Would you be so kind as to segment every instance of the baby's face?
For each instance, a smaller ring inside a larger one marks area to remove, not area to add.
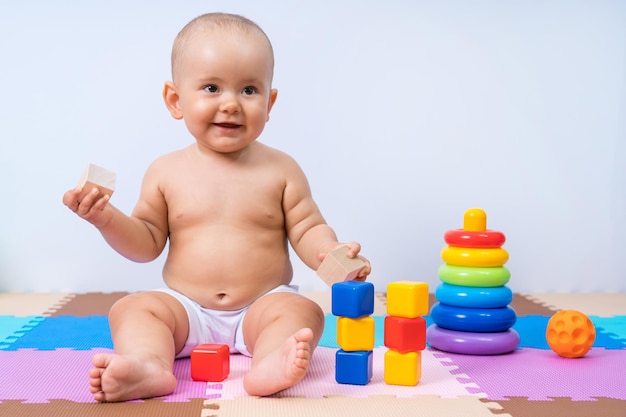
[[[263,130],[276,96],[276,91],[271,89],[272,61],[268,46],[261,38],[250,35],[214,32],[208,33],[204,32],[194,35],[186,46],[175,72],[175,83],[178,92],[180,109],[187,127],[199,145],[216,152],[225,153],[237,152],[256,140]]]

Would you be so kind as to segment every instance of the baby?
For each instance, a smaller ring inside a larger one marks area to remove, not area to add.
[[[177,383],[172,371],[175,358],[188,356],[192,348],[201,343],[229,344],[231,351],[251,356],[251,368],[244,378],[244,389],[251,395],[267,396],[294,385],[304,377],[323,330],[324,314],[316,303],[298,294],[291,282],[293,273],[288,251],[288,241],[305,264],[316,270],[328,252],[342,245],[314,202],[306,177],[292,157],[258,142],[278,94],[272,85],[274,63],[272,45],[264,32],[252,21],[237,15],[210,13],[190,21],[175,38],[172,53],[172,81],[164,84],[163,98],[172,117],[183,120],[195,141],[192,145],[156,159],[146,171],[137,205],[130,216],[115,208],[97,187],[79,201],[80,187],[67,191],[63,197],[64,205],[96,227],[113,249],[133,261],[148,262],[160,256],[169,238],[169,249],[163,272],[166,288],[128,295],[112,306],[109,317],[115,354],[95,354],[89,375],[91,391],[97,401],[121,401],[172,394]],[[351,241],[347,257],[357,257],[362,247]],[[356,279],[364,280],[372,268],[364,257],[365,265]]]

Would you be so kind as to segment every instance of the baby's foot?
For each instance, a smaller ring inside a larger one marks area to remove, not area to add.
[[[94,367],[89,372],[90,382],[90,391],[94,396],[94,400],[113,402],[147,398],[169,394],[175,389],[176,380],[172,372],[157,360],[149,360],[144,357],[113,354],[95,354],[92,359]]]
[[[313,338],[313,331],[307,327],[299,330],[286,340],[280,348],[261,359],[258,363],[254,364],[249,372],[244,378],[244,387],[249,395],[265,396],[270,395],[294,385],[304,377],[309,367],[311,356],[311,349],[310,342]]]

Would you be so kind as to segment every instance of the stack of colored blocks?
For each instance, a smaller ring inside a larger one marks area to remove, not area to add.
[[[374,311],[374,287],[372,283],[353,281],[346,281],[333,284],[331,288],[331,294],[332,314],[337,316],[337,342],[340,348],[336,353],[335,380],[342,384],[365,385],[372,379],[373,365],[373,350],[375,342],[375,321],[371,316]]]
[[[384,381],[388,384],[393,385],[416,386],[421,378],[421,365],[422,361],[421,354],[426,346],[426,321],[422,316],[428,315],[428,284],[423,282],[399,281],[390,283],[387,287],[387,315],[384,324],[384,344],[389,350],[385,353],[384,364]]]
[[[509,254],[502,246],[505,241],[505,236],[502,232],[486,229],[486,215],[483,210],[475,208],[465,211],[463,229],[449,230],[444,236],[447,245],[440,254],[445,264],[439,268],[438,275],[443,283],[436,288],[435,295],[439,302],[432,307],[431,316],[435,324],[428,329],[428,341],[431,346],[440,350],[456,353],[481,355],[502,354],[514,351],[520,343],[519,333],[510,328],[516,323],[516,312],[507,305],[512,301],[513,293],[505,284],[510,280],[510,271],[503,265],[508,261]]]

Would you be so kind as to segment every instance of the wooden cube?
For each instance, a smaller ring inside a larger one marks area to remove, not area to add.
[[[366,351],[374,349],[375,339],[375,320],[370,316],[356,319],[345,317],[339,317],[337,323],[337,344],[345,351]]]
[[[192,379],[197,381],[218,382],[223,381],[228,375],[230,371],[230,351],[228,345],[214,344],[203,344],[195,347],[190,354],[191,364],[191,375]]]
[[[410,318],[414,318],[427,315],[429,310],[428,301],[428,284],[424,282],[404,281],[390,282],[387,287],[387,314],[391,316]]]
[[[426,346],[426,321],[423,317],[412,318],[408,318],[392,316],[386,316],[384,323],[384,344],[387,348],[392,349],[401,353],[415,352],[424,350]]]
[[[80,202],[87,194],[91,192],[94,187],[98,188],[100,192],[98,199],[106,195],[111,196],[114,192],[116,180],[116,174],[113,172],[99,166],[90,163],[85,170],[79,182],[78,186],[83,188],[78,198]]]
[[[357,257],[353,258],[348,258],[349,247],[344,245],[328,253],[319,267],[316,274],[330,286],[334,283],[355,279],[362,268],[366,266],[366,262]]]

